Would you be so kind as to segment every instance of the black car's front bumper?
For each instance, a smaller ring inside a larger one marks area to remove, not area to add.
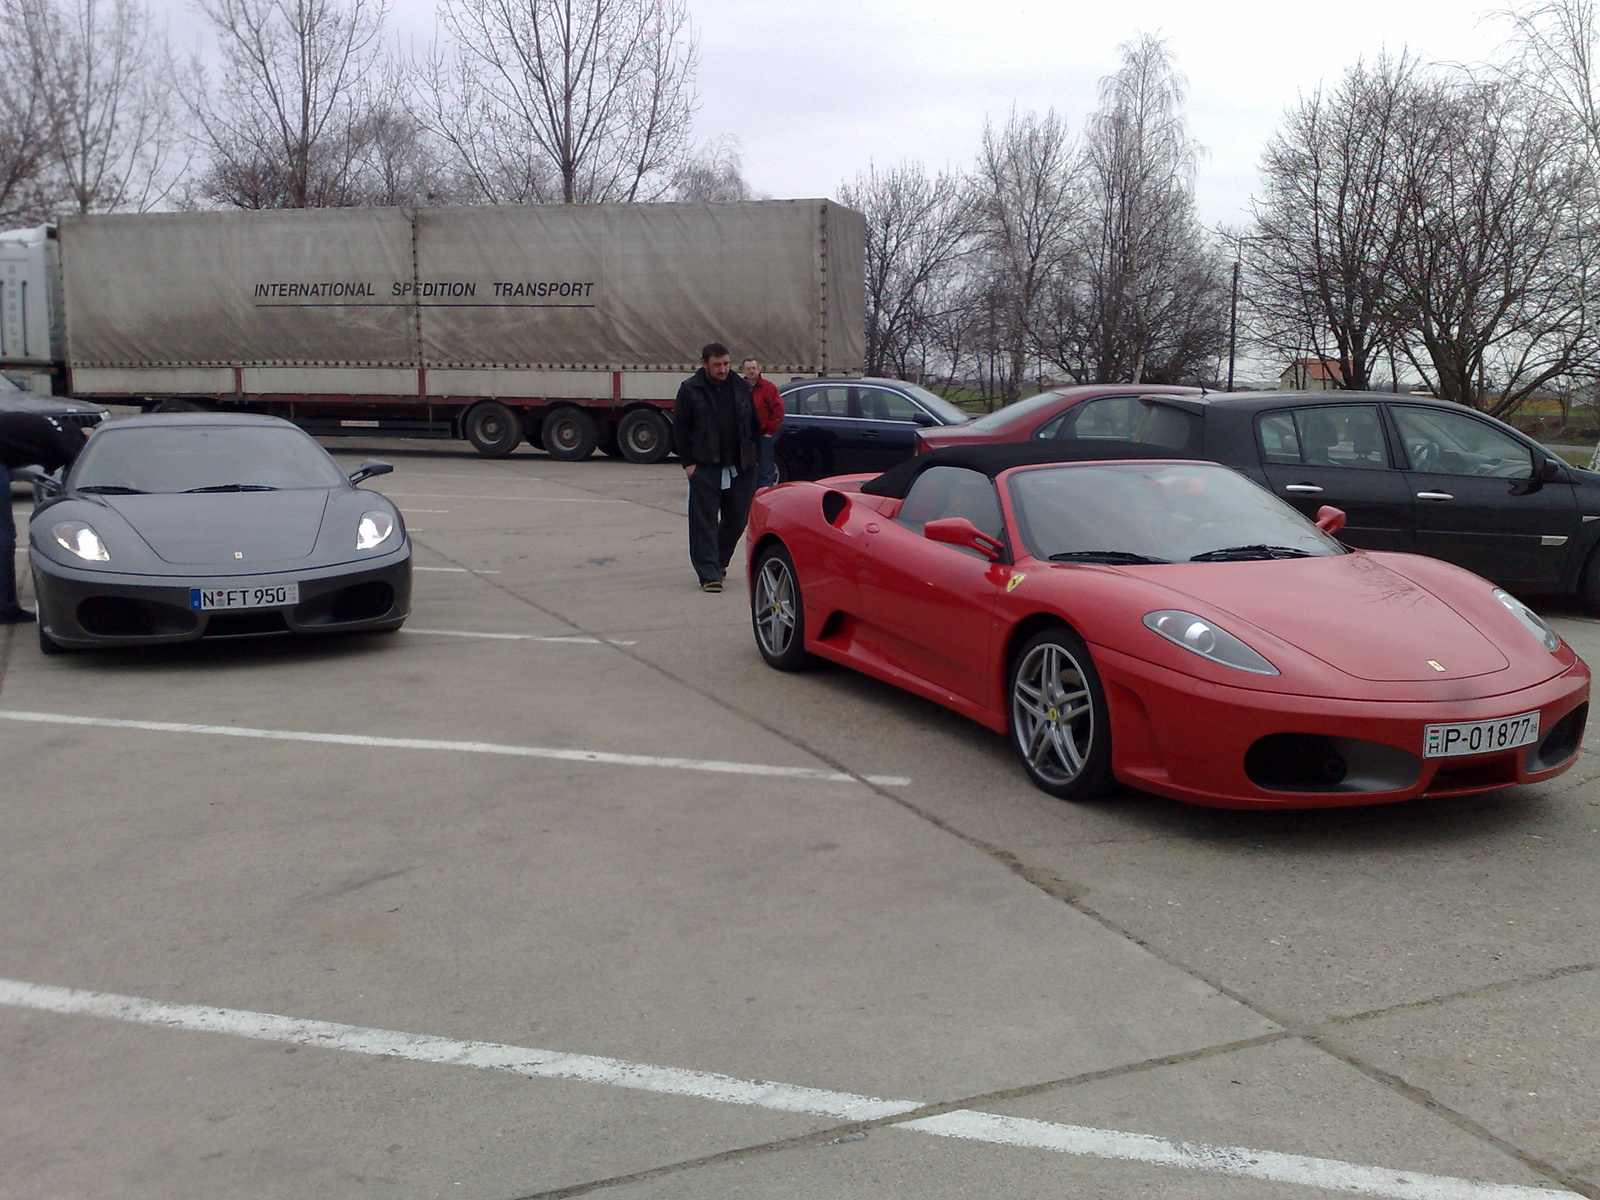
[[[372,560],[309,569],[234,576],[181,575],[148,576],[66,566],[31,549],[30,556],[42,633],[61,646],[71,648],[150,645],[192,641],[201,638],[281,633],[340,632],[398,628],[409,615],[411,595],[410,543]],[[194,606],[192,588],[268,587],[298,584],[299,602],[279,607],[203,610]]]

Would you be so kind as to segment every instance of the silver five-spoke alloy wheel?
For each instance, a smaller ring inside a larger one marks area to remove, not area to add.
[[[1109,733],[1106,710],[1098,679],[1082,641],[1063,628],[1039,633],[1022,648],[1012,677],[1011,710],[1014,741],[1024,765],[1032,779],[1045,790],[1062,797],[1083,798],[1100,793],[1109,781]]]
[[[804,624],[800,590],[791,558],[781,545],[774,545],[763,552],[757,564],[751,598],[753,627],[759,650],[770,665],[783,670],[794,670],[807,664],[811,657],[803,645]]]

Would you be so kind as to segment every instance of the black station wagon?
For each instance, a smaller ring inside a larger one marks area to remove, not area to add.
[[[1135,409],[1160,409],[1173,456],[1211,459],[1235,467],[1311,517],[1325,504],[1344,510],[1348,520],[1339,538],[1358,548],[1422,553],[1450,561],[1514,590],[1532,594],[1570,594],[1600,612],[1600,473],[1572,467],[1516,429],[1459,404],[1397,394],[1344,392],[1262,392],[1229,394],[1121,396],[1085,401],[1047,429],[1052,439],[1124,441],[1150,421],[1134,420]]]

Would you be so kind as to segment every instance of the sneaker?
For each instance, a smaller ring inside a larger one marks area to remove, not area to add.
[[[37,619],[34,612],[21,608],[0,613],[0,624],[16,624],[33,622]]]
[[[723,589],[723,585],[721,579],[701,580],[700,587],[703,592],[712,593],[720,593]]]

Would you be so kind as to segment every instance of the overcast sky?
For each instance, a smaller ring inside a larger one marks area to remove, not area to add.
[[[1344,0],[1343,4],[1300,5],[1268,0],[1099,0],[1093,4],[1026,0],[688,0],[702,46],[695,139],[738,138],[746,177],[757,192],[779,198],[829,196],[870,162],[921,161],[931,168],[972,164],[986,116],[1002,122],[1013,105],[1024,111],[1055,107],[1077,128],[1094,105],[1097,80],[1117,67],[1117,46],[1143,30],[1165,35],[1189,81],[1191,131],[1210,153],[1197,180],[1201,215],[1207,223],[1242,221],[1261,147],[1298,94],[1335,77],[1356,58],[1407,46],[1430,58],[1472,62],[1490,55],[1505,36],[1505,26],[1482,15],[1505,0]],[[421,48],[435,30],[435,0],[394,0],[393,32]],[[167,10],[175,32],[197,27],[187,0],[155,0]]]

